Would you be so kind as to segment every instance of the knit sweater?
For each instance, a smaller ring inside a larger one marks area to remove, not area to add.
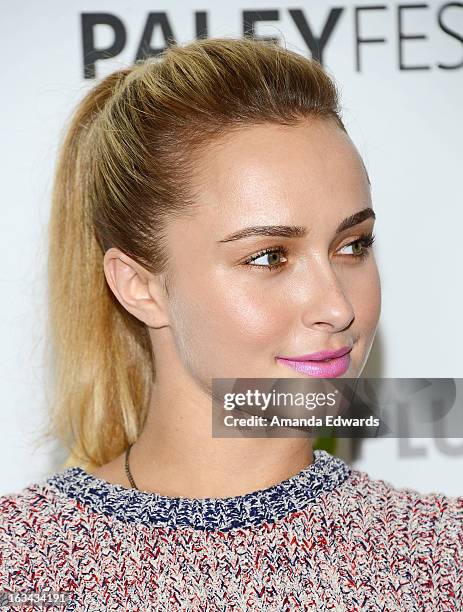
[[[397,611],[461,612],[463,608],[463,498],[396,488],[382,480],[376,480],[323,450],[314,450],[312,463],[295,475],[275,485],[242,495],[224,498],[200,498],[170,497],[115,485],[93,476],[80,467],[69,467],[17,492],[0,497],[0,591],[16,592],[33,591],[73,592],[69,603],[51,609],[70,610],[249,611]]]

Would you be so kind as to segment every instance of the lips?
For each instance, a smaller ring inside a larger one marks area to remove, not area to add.
[[[353,347],[345,346],[335,351],[330,351],[326,350],[294,357],[277,356],[278,359],[283,359],[295,362],[310,361],[321,361],[338,358],[349,353]]]
[[[296,357],[277,357],[277,362],[307,376],[326,378],[332,378],[340,376],[346,372],[350,365],[350,352],[353,348],[345,346],[335,351],[324,351]]]

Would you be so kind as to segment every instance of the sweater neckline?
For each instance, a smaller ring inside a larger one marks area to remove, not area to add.
[[[342,484],[350,475],[351,469],[343,460],[322,449],[315,449],[312,463],[294,475],[274,485],[241,495],[223,498],[202,498],[172,497],[125,487],[110,483],[91,474],[79,466],[70,467],[49,477],[46,482],[50,487],[94,512],[118,519],[126,523],[139,523],[152,527],[186,528],[227,531],[234,528],[245,528],[276,521],[292,513],[303,509],[322,495],[331,491]]]

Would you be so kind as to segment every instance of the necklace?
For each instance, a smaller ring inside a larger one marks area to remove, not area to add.
[[[125,471],[128,479],[132,487],[138,490],[139,490],[135,483],[129,468],[129,457],[131,448],[133,445],[133,443],[128,446],[128,447],[125,454]]]

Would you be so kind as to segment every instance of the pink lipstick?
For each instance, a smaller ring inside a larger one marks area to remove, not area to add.
[[[332,378],[340,376],[348,370],[350,363],[350,352],[353,347],[346,346],[334,351],[320,351],[315,353],[292,357],[276,357],[277,361],[283,365],[291,368],[300,373],[313,377]]]

